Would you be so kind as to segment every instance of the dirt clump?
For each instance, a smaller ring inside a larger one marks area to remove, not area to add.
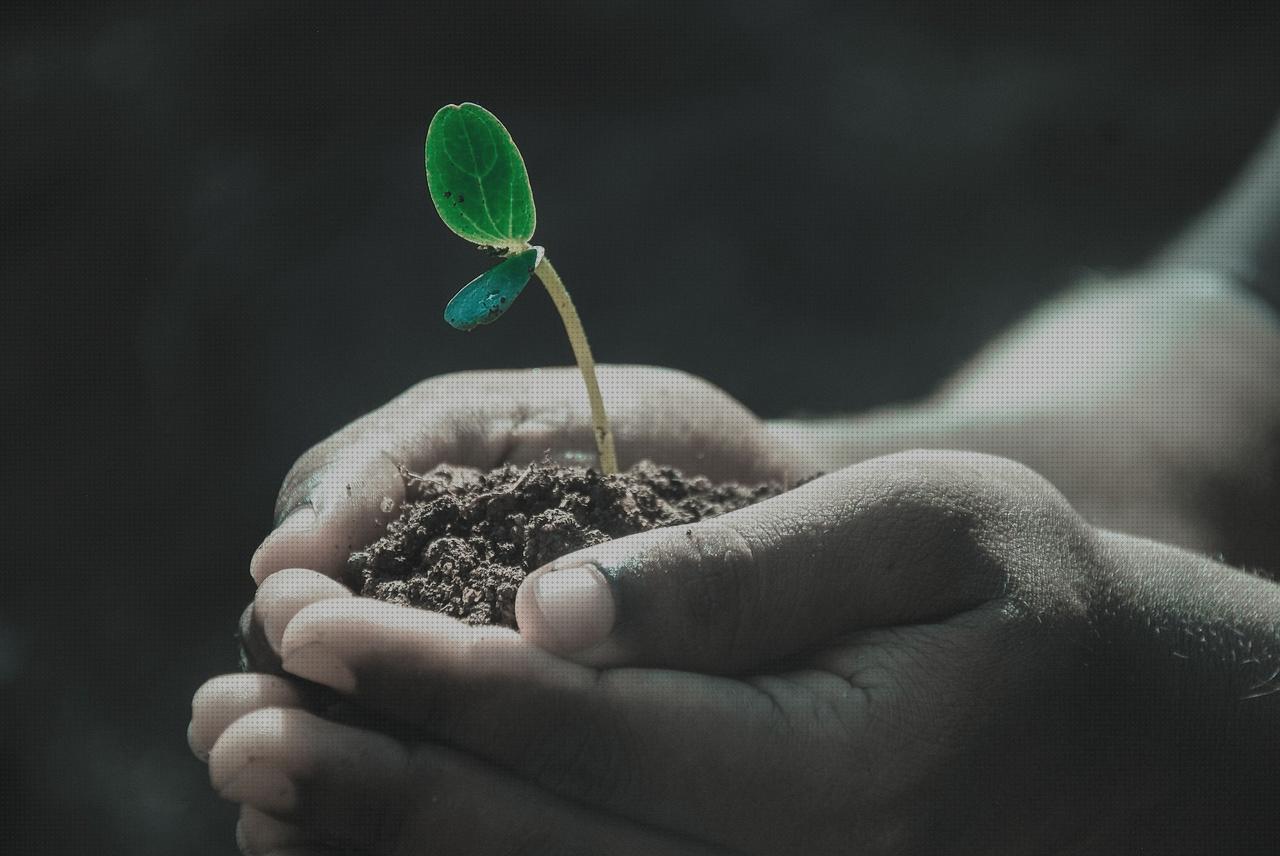
[[[423,474],[406,474],[407,499],[381,539],[349,556],[346,581],[362,595],[445,613],[471,624],[496,624],[515,627],[514,601],[518,586],[529,572],[559,557],[591,545],[656,528],[691,523],[741,508],[783,492],[782,485],[774,483],[745,486],[734,483],[715,484],[703,477],[684,477],[679,471],[643,462],[618,475],[606,476],[593,469],[560,466],[545,462],[523,467],[507,465],[488,472],[444,465]]]

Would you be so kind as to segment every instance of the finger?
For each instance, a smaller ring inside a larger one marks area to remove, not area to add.
[[[236,635],[239,646],[239,663],[242,671],[281,675],[279,655],[267,641],[260,617],[255,610],[254,603],[250,602],[242,612],[238,624]]]
[[[784,690],[695,674],[633,669],[599,672],[548,654],[507,628],[469,626],[447,616],[361,598],[318,602],[300,611],[286,629],[282,649],[287,671],[339,690],[396,721],[413,725],[420,737],[452,745],[505,768],[557,794],[644,822],[690,834],[705,832],[709,840],[739,843],[740,823],[719,799],[707,800],[730,779],[739,798],[765,801],[776,788],[778,771],[795,765],[794,755],[814,740],[812,733],[792,732],[792,723],[811,723],[816,692],[835,692],[823,711],[855,721],[860,696],[845,683],[825,676],[835,686],[810,686],[807,677],[785,682]],[[827,753],[808,770],[836,761]]]
[[[305,569],[292,568],[282,570],[274,574],[260,586],[255,596],[253,605],[256,618],[261,621],[263,635],[268,645],[277,653],[281,650],[280,645],[286,626],[296,613],[309,604],[326,599],[354,597],[353,593],[343,585],[317,572]]]
[[[264,707],[306,707],[306,700],[294,681],[272,675],[241,673],[218,676],[208,681],[197,690],[192,700],[192,717],[188,730],[188,743],[194,754],[202,760],[207,760],[211,749],[226,728],[233,722],[248,713]]]
[[[352,592],[341,584],[319,573],[305,569],[291,568],[273,574],[260,586],[253,602],[249,604],[241,614],[237,634],[241,649],[240,656],[242,670],[272,674],[281,674],[279,652],[280,635],[291,616],[307,604],[322,599],[353,596]]]
[[[390,795],[404,790],[409,754],[401,744],[383,735],[323,720],[308,712],[287,708],[262,708],[237,719],[221,735],[210,753],[209,770],[212,786],[224,799],[250,805],[284,823],[305,828],[307,837],[322,841],[334,840],[375,849],[379,839],[396,826],[398,807],[393,799],[379,800],[380,791]]]
[[[951,615],[998,595],[1009,580],[993,557],[986,527],[999,527],[1008,508],[1020,508],[1026,523],[1044,529],[1062,499],[1039,478],[1009,462],[977,455],[923,452],[876,459],[822,478],[765,502],[704,522],[643,533],[584,549],[536,571],[523,581],[515,604],[522,635],[549,651],[594,665],[651,665],[727,674],[750,669],[851,630],[927,621]]]
[[[457,752],[425,744],[410,749],[383,735],[332,723],[297,710],[267,709],[243,717],[229,728],[215,746],[210,761],[211,781],[223,798],[247,804],[300,831],[307,840],[355,846],[374,854],[438,851],[454,854],[509,852],[588,854],[705,854],[713,851],[567,803]]]

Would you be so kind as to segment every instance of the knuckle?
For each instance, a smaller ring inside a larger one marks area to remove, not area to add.
[[[1072,511],[1059,491],[1043,477],[1025,465],[1009,459],[979,453],[950,451],[913,451],[883,458],[886,471],[877,499],[880,505],[907,511],[917,520],[954,524],[972,529],[988,528],[1012,517],[1024,516],[1029,512],[1060,515]]]
[[[918,543],[934,555],[946,557],[946,566],[963,571],[967,577],[967,592],[978,599],[1019,598],[1019,592],[1048,581],[1045,576],[1070,576],[1069,567],[1088,552],[1089,529],[1062,494],[1039,473],[1013,460],[978,453],[948,452],[915,452],[892,457],[883,492],[878,493],[875,510],[903,538]]]
[[[212,705],[218,702],[234,679],[240,677],[237,675],[219,675],[205,681],[195,692],[192,699],[192,709],[198,709],[207,705]]]
[[[942,575],[928,584],[960,585],[961,602],[981,602],[999,596],[1007,589],[1009,568],[1002,555],[1000,533],[1011,509],[999,476],[992,473],[991,457],[968,453],[928,451],[891,456],[884,463],[878,486],[862,510],[875,531],[884,534],[879,540],[886,555],[897,561],[902,556],[919,556],[925,566],[934,565]]]

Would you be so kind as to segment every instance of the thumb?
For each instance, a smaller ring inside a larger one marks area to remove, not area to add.
[[[869,461],[815,481],[765,502],[708,521],[647,532],[594,546],[562,558],[528,575],[517,594],[516,616],[522,634],[543,649],[593,666],[650,665],[715,673],[739,672],[856,630],[936,619],[973,607],[997,593],[1001,582],[984,555],[975,520],[987,506],[956,487],[962,474],[941,472],[924,458],[952,459],[949,453],[911,453]]]

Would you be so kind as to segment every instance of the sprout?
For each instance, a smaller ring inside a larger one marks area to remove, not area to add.
[[[595,371],[595,364],[583,326],[567,290],[541,247],[529,245],[537,221],[532,192],[523,159],[508,131],[494,115],[475,103],[443,106],[431,120],[425,143],[426,176],[431,197],[441,218],[452,231],[481,248],[506,257],[499,263],[463,287],[445,307],[445,321],[463,332],[493,321],[504,314],[534,274],[543,283],[561,317],[577,363],[586,386],[601,468],[606,475],[618,472],[616,454]]]

